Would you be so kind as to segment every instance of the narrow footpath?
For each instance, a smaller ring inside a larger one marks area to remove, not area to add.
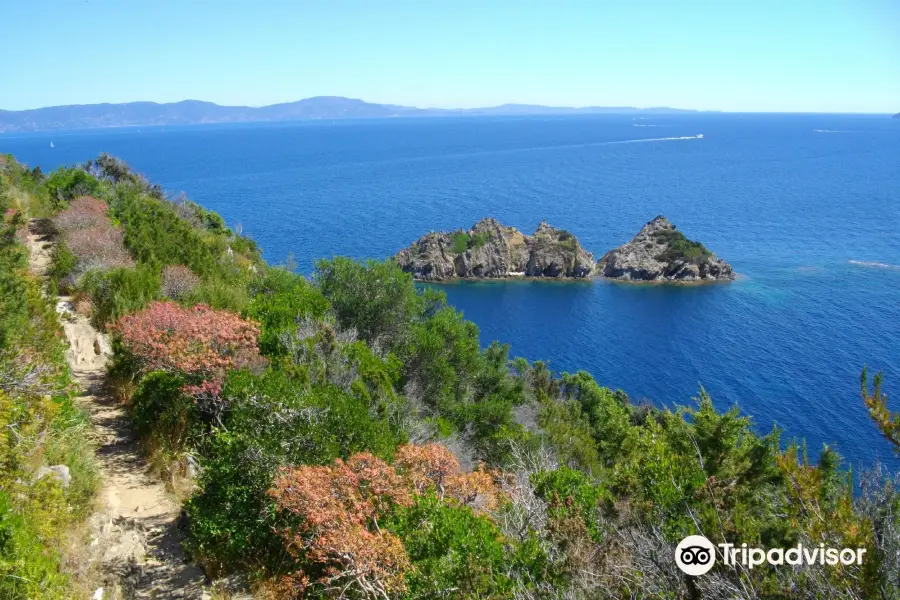
[[[181,547],[181,535],[177,525],[179,506],[160,480],[150,472],[131,426],[127,411],[108,390],[106,368],[111,352],[108,337],[94,328],[86,317],[75,313],[70,297],[58,297],[57,308],[69,346],[67,360],[81,391],[78,403],[90,415],[102,481],[98,510],[90,519],[90,549],[85,560],[74,566],[78,571],[97,570],[105,582],[104,589],[93,592],[96,600],[135,599],[210,598],[209,592],[204,592],[205,576],[200,568],[187,562]],[[34,220],[29,223],[27,243],[30,253],[30,270],[43,277],[49,265],[53,244],[52,239],[44,234],[40,221]]]

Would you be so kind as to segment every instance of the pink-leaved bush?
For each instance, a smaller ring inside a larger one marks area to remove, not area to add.
[[[76,259],[77,263],[74,274],[76,279],[90,270],[107,270],[116,268],[133,266],[134,262],[124,243],[124,238],[122,230],[114,226],[107,216],[108,205],[101,200],[90,196],[80,196],[71,201],[68,207],[53,218],[53,222],[69,250]]]
[[[67,233],[79,230],[105,226],[110,224],[106,215],[108,207],[104,201],[90,196],[81,196],[72,200],[67,208],[58,213],[53,219],[54,224],[60,232]]]
[[[258,326],[234,313],[212,309],[204,304],[188,308],[171,302],[153,302],[143,311],[122,317],[113,329],[144,372],[159,370],[178,372],[196,376],[207,382],[219,381],[227,370],[255,364],[260,361],[257,344],[259,335]],[[205,383],[206,391],[213,392],[217,387],[215,383]]]

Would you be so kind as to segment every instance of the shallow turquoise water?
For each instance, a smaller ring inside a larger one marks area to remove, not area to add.
[[[315,122],[284,125],[170,128],[0,136],[0,150],[44,167],[83,161],[104,150],[121,157],[172,192],[184,191],[258,240],[270,261],[279,262],[292,252],[305,273],[315,258],[340,254],[363,258],[389,256],[428,230],[467,226],[488,215],[531,233],[542,218],[572,231],[595,256],[629,239],[648,220],[661,213],[730,262],[743,277],[733,284],[693,287],[636,286],[608,283],[462,283],[442,286],[453,303],[480,326],[484,344],[495,338],[511,344],[513,354],[548,360],[558,370],[587,369],[603,383],[658,403],[688,403],[702,384],[721,408],[736,402],[765,430],[777,423],[788,437],[805,437],[813,448],[831,442],[854,466],[880,459],[899,469],[900,463],[870,425],[857,393],[860,366],[885,370],[888,393],[900,386],[900,121],[876,116],[800,115],[679,115],[639,118],[621,116],[494,119],[489,118]]]

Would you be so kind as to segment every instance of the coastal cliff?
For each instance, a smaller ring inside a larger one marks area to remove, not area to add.
[[[597,273],[606,278],[629,281],[695,282],[729,280],[736,278],[731,267],[727,262],[718,258],[701,243],[689,240],[666,218],[661,215],[646,224],[631,241],[609,252],[601,258],[597,265]]]
[[[412,274],[416,279],[428,281],[443,281],[461,278],[502,278],[515,277],[586,278],[593,274],[593,255],[585,250],[571,233],[542,222],[531,237],[512,227],[505,226],[495,219],[484,218],[467,231],[459,230],[452,232],[431,232],[397,254],[395,259],[404,271]]]

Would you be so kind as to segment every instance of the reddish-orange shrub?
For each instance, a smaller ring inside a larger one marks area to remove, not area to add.
[[[325,588],[350,588],[368,598],[385,597],[405,589],[404,573],[409,567],[409,561],[401,541],[397,537],[378,528],[377,518],[388,505],[409,503],[410,495],[391,466],[370,454],[357,454],[345,462],[339,459],[332,466],[306,466],[280,469],[269,493],[281,511],[300,517],[298,527],[279,531],[289,554],[322,565],[324,574],[316,583]],[[298,572],[280,581],[279,586],[300,591],[311,584],[306,573]]]
[[[162,270],[161,287],[163,295],[170,299],[177,300],[188,294],[196,288],[200,283],[200,278],[191,271],[188,267],[181,265],[168,265]]]
[[[483,510],[491,510],[499,504],[500,492],[496,484],[494,476],[480,467],[475,471],[467,473],[461,471],[459,460],[447,447],[436,443],[421,445],[404,445],[398,449],[394,465],[416,493],[421,494],[432,485],[442,498],[452,499],[460,503],[474,505]]]
[[[278,531],[289,553],[319,566],[324,575],[315,580],[301,570],[277,580],[270,589],[277,598],[302,597],[307,590],[316,587],[326,590],[352,589],[364,598],[385,598],[405,590],[404,574],[411,566],[401,541],[395,536],[378,528],[378,520],[390,506],[410,504],[414,496],[434,487],[447,500],[466,502],[486,496],[491,500],[484,505],[496,506],[500,494],[492,476],[483,470],[462,474],[458,460],[449,449],[438,443],[422,446],[407,445],[398,449],[394,467],[367,453],[356,454],[345,462],[339,459],[329,466],[283,467],[277,474],[269,493],[279,510],[297,517],[295,527]]]
[[[158,370],[177,371],[210,379],[218,377],[226,370],[241,366],[244,361],[251,362],[258,361],[257,345],[259,330],[256,324],[245,320],[235,313],[214,310],[205,305],[197,305],[191,308],[185,308],[171,302],[154,302],[141,312],[124,316],[113,328],[124,345],[138,361],[144,371]]]

